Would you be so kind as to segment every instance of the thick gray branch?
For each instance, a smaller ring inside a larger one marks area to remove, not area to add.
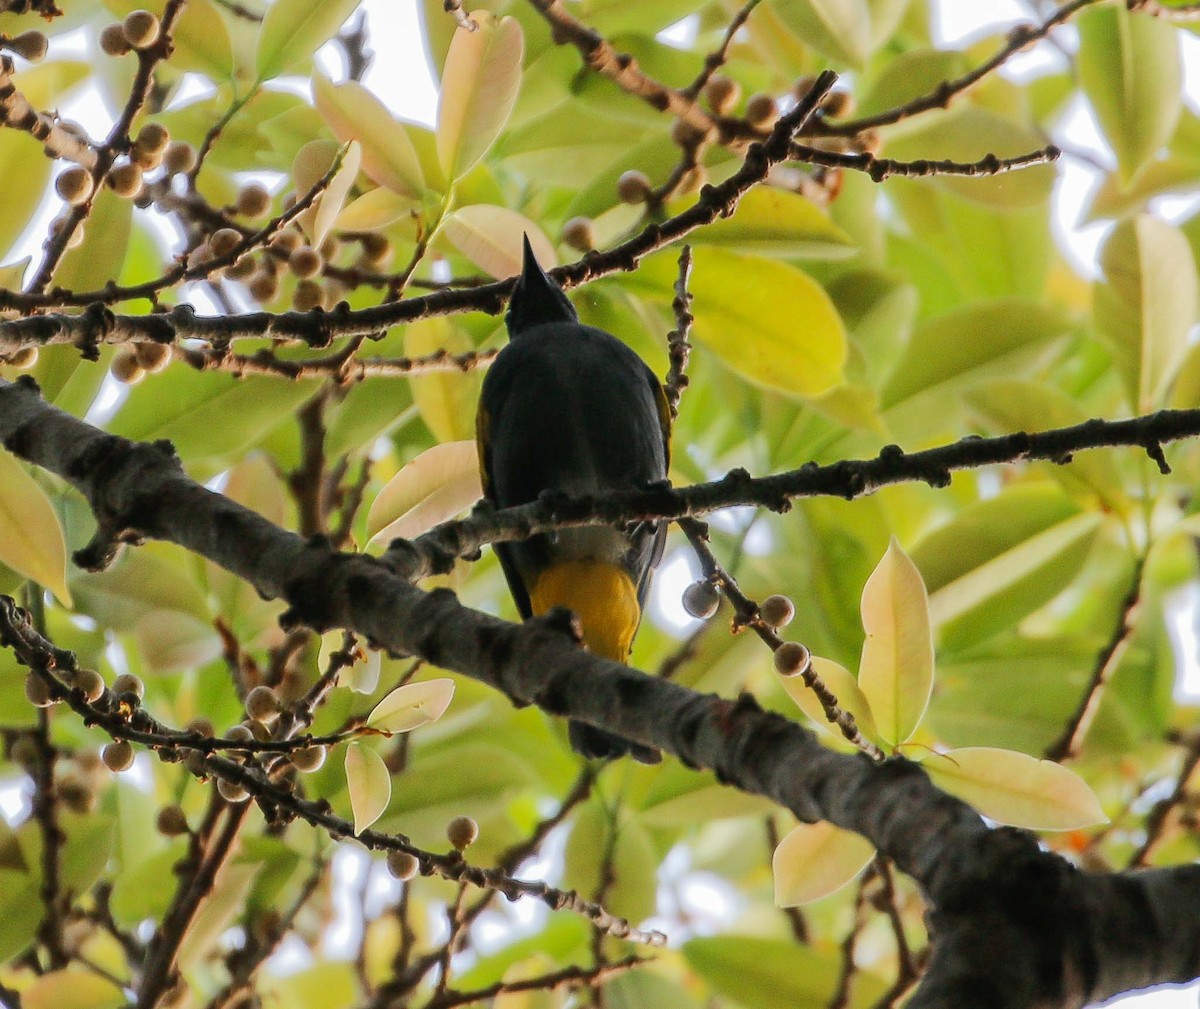
[[[777,801],[805,821],[826,820],[866,836],[919,882],[932,902],[935,950],[928,976],[909,1005],[923,1009],[966,1005],[1023,1008],[1048,1005],[1079,1006],[1140,986],[1200,976],[1200,866],[1106,876],[1080,873],[1018,831],[989,829],[970,808],[936,790],[918,767],[899,759],[880,764],[827,750],[806,730],[744,698],[734,701],[703,694],[587,654],[574,641],[568,620],[553,615],[520,627],[465,607],[446,589],[425,594],[372,557],[337,553],[321,540],[306,541],[187,478],[167,444],[137,444],[104,433],[44,403],[32,381],[0,382],[0,436],[8,450],[66,479],[91,503],[103,536],[128,540],[143,535],[173,541],[243,577],[265,594],[289,601],[289,619],[321,628],[347,627],[394,651],[411,653],[491,685],[519,704],[535,703],[551,714],[581,719],[674,754],[691,766],[713,768],[725,783]],[[106,553],[100,540],[85,554],[94,559]]]

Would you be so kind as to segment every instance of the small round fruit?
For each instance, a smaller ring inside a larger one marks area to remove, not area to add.
[[[212,721],[208,718],[203,716],[197,716],[189,721],[183,730],[188,733],[194,733],[207,738],[212,738],[215,734],[215,728]]]
[[[249,793],[242,785],[223,779],[218,779],[217,784],[218,791],[225,800],[232,803],[239,803],[249,799]]]
[[[297,770],[303,772],[312,772],[317,770],[324,764],[326,757],[326,749],[324,745],[317,744],[295,750],[290,755],[290,761]]]
[[[698,580],[688,585],[682,596],[682,603],[686,612],[694,618],[704,620],[711,618],[717,611],[720,599],[720,594],[716,586],[707,580]]]
[[[319,245],[318,250],[325,261],[332,261],[337,255],[341,248],[342,243],[333,235],[328,235]]]
[[[289,254],[300,246],[303,241],[301,234],[293,228],[275,232],[268,241],[269,246]]]
[[[773,123],[778,118],[778,108],[774,97],[768,94],[759,92],[753,95],[746,102],[745,117],[749,123],[755,126],[764,127]]]
[[[459,851],[463,850],[472,844],[477,839],[479,832],[479,825],[472,817],[461,815],[453,818],[447,826],[447,836],[452,846]]]
[[[793,619],[795,615],[795,607],[791,599],[783,594],[770,595],[760,606],[760,617],[768,625],[775,628],[781,628],[787,626]]]
[[[280,709],[280,703],[278,695],[271,687],[264,685],[258,685],[248,692],[245,701],[245,711],[250,718],[260,722],[268,723],[277,719]]]
[[[236,198],[236,210],[239,215],[251,218],[258,218],[264,216],[271,207],[271,195],[269,191],[261,182],[251,182],[242,187]]]
[[[170,134],[166,127],[156,122],[147,122],[140,130],[135,141],[136,145],[151,153],[164,154],[170,142]]]
[[[233,251],[242,242],[242,234],[234,228],[220,228],[211,235],[208,242],[213,257],[222,257]]]
[[[623,173],[619,178],[617,184],[618,197],[625,203],[633,205],[644,203],[651,193],[651,181],[645,173],[635,170],[631,170]]]
[[[145,685],[141,678],[133,674],[126,673],[122,673],[115,678],[113,684],[113,691],[118,694],[129,692],[133,693],[140,699],[144,697],[145,689]]]
[[[208,774],[208,770],[205,763],[206,757],[204,753],[198,750],[193,749],[189,749],[186,753],[184,760],[184,766],[192,775],[199,778],[205,778]]]
[[[134,345],[134,351],[138,364],[148,373],[159,373],[167,367],[171,359],[171,347],[166,344],[146,342],[139,342]]]
[[[137,196],[142,187],[142,169],[132,161],[114,166],[107,174],[106,183],[118,196],[129,198]]]
[[[706,84],[704,90],[704,96],[711,110],[718,115],[722,115],[730,111],[739,99],[741,89],[737,82],[723,75],[713,75]]]
[[[105,682],[102,676],[96,670],[88,669],[80,669],[73,678],[73,686],[81,691],[88,702],[93,703],[99,700],[105,692]]]
[[[160,25],[158,17],[149,11],[139,9],[129,13],[122,22],[122,30],[126,41],[133,49],[143,49],[152,45],[158,40],[160,32]]]
[[[21,370],[32,368],[37,363],[39,355],[39,351],[37,347],[23,347],[8,357],[4,363],[14,368]]]
[[[188,824],[186,816],[181,807],[177,805],[168,805],[160,809],[156,818],[156,826],[159,832],[168,837],[178,836],[188,832]]]
[[[393,249],[391,243],[385,236],[375,233],[369,233],[362,236],[361,240],[362,254],[368,265],[375,268],[386,266],[393,254]]]
[[[274,274],[268,271],[261,271],[255,273],[247,285],[250,294],[257,302],[264,303],[272,301],[279,294],[279,283]]]
[[[189,143],[181,141],[173,141],[168,146],[164,154],[163,163],[166,172],[170,175],[189,172],[196,166],[198,156],[195,148]]]
[[[115,379],[125,384],[134,385],[141,381],[145,376],[145,371],[138,362],[136,355],[132,351],[122,350],[115,355],[111,364],[111,373]]]
[[[29,62],[38,62],[45,56],[48,48],[48,39],[42,32],[35,30],[30,30],[21,33],[10,40],[7,47]]]
[[[774,653],[774,663],[776,670],[781,676],[790,677],[803,674],[810,667],[811,659],[808,648],[797,642],[785,642]]]
[[[40,676],[31,671],[25,676],[24,689],[27,700],[36,707],[42,708],[52,706],[55,702],[48,685]]]
[[[299,281],[293,295],[293,306],[296,311],[307,312],[312,310],[323,304],[325,292],[320,284],[313,280],[308,279]]]
[[[672,142],[682,148],[694,148],[704,139],[705,133],[680,117],[673,122],[671,130]]]
[[[324,260],[320,252],[307,245],[301,245],[291,252],[288,259],[288,267],[294,275],[301,279],[311,279],[320,273],[324,265]]]
[[[101,751],[101,758],[106,767],[111,771],[119,773],[128,770],[134,762],[134,752],[130,742],[119,740],[106,744]]]
[[[249,729],[254,739],[261,742],[266,741],[271,739],[273,734],[271,728],[263,723],[252,719],[246,719],[242,724]]]
[[[225,274],[228,278],[240,281],[245,280],[255,272],[257,264],[254,258],[249,255],[243,255],[229,266],[225,268]]]
[[[254,740],[254,733],[247,725],[239,723],[229,728],[224,735],[226,739],[233,742],[250,742]]]
[[[110,56],[117,57],[123,56],[131,50],[121,24],[109,24],[102,29],[99,36],[99,43],[103,52]]]
[[[78,777],[71,775],[62,777],[57,784],[57,792],[59,798],[70,811],[80,814],[85,815],[94,811],[97,804],[97,797],[95,792],[85,781]]]
[[[592,218],[578,216],[571,218],[564,223],[561,236],[564,244],[579,252],[588,252],[596,247],[596,235]]]
[[[162,154],[149,151],[135,143],[130,152],[130,161],[145,173],[158,168],[162,161]]]
[[[57,177],[55,182],[56,190],[62,199],[72,205],[79,205],[87,201],[92,194],[94,187],[91,174],[81,166],[73,165],[61,172]]]
[[[852,114],[854,110],[854,102],[853,97],[849,92],[843,91],[830,92],[821,104],[821,111],[829,118],[843,118]]]
[[[395,878],[401,881],[408,881],[414,878],[419,871],[420,865],[419,860],[413,855],[407,852],[398,850],[392,850],[387,853],[386,863],[389,873]]]

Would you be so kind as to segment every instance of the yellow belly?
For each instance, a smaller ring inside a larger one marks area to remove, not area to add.
[[[593,560],[579,560],[556,564],[542,572],[529,593],[531,608],[534,615],[541,615],[555,606],[564,606],[575,612],[581,621],[585,645],[596,654],[623,663],[627,661],[633,639],[640,621],[640,610],[635,586],[627,573],[615,565]]]

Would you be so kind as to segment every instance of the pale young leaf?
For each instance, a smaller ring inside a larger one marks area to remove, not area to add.
[[[404,466],[386,483],[372,503],[367,516],[367,532],[371,542],[386,542],[396,537],[411,538],[460,513],[482,497],[478,452],[475,440],[462,440],[436,445],[426,450]]]
[[[360,834],[378,819],[390,801],[392,784],[390,774],[383,760],[375,750],[361,741],[352,741],[347,746],[344,765],[354,824],[355,835]]]
[[[18,460],[6,451],[0,450],[0,562],[22,575],[50,589],[57,598],[69,606],[72,598],[67,586],[66,547],[63,530],[57,514],[47,496]]]
[[[541,266],[547,270],[558,264],[554,247],[540,227],[520,213],[501,206],[479,204],[460,207],[444,221],[443,231],[449,241],[476,266],[495,278],[504,278],[520,274],[523,262],[523,234],[527,236]]]
[[[857,877],[875,854],[875,848],[862,837],[826,822],[813,824],[799,824],[780,841],[773,854],[774,900],[778,907],[790,907],[815,901],[833,893]]]
[[[293,65],[311,57],[316,50],[333,36],[362,0],[275,0],[268,6],[259,30],[255,63],[259,81],[268,80],[277,76]]]
[[[88,970],[73,967],[47,972],[38,977],[20,993],[22,1009],[62,1009],[69,1006],[73,1009],[117,1009],[128,1004],[121,988],[115,983]]]
[[[329,183],[312,204],[299,215],[298,222],[307,235],[311,244],[315,246],[321,243],[333,225],[357,176],[361,160],[361,148],[357,141],[351,141],[345,147],[341,163]],[[317,140],[304,145],[297,153],[293,163],[292,173],[298,198],[304,197],[329,171],[343,149],[331,141]]]
[[[375,706],[366,722],[368,727],[387,733],[404,733],[433,722],[440,718],[448,707],[453,697],[455,688],[454,681],[448,678],[437,678],[429,680],[406,684],[398,687],[389,693]]]
[[[1108,822],[1097,797],[1083,779],[1062,765],[1012,750],[990,747],[964,747],[929,756],[921,762],[934,783],[948,793],[956,796],[990,819],[1014,826],[1047,831],[1070,830]]]
[[[893,536],[889,547],[864,587],[860,604],[865,637],[860,665],[859,684],[874,716],[882,738],[892,745],[903,743],[915,730],[928,704],[933,682],[933,646],[927,593],[921,574]]]
[[[853,675],[837,662],[818,656],[811,656],[812,669],[823,683],[836,697],[840,708],[853,716],[861,732],[866,736],[876,740],[880,738],[868,700]],[[839,738],[844,738],[840,730],[828,720],[815,692],[804,683],[802,676],[780,677],[782,687],[817,727]]]

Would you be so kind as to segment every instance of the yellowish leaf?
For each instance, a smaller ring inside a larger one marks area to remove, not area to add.
[[[888,549],[864,586],[861,603],[863,627],[866,634],[860,663],[859,684],[874,716],[882,738],[894,746],[903,743],[916,728],[927,706],[933,683],[933,645],[926,588],[919,571],[893,536]]]
[[[71,606],[71,596],[67,586],[66,547],[63,531],[58,516],[46,495],[17,459],[6,451],[0,450],[0,562],[22,575],[50,589],[58,599]]]
[[[818,900],[835,892],[858,876],[875,854],[875,849],[866,839],[826,822],[813,824],[799,824],[780,841],[773,854],[774,896],[775,904],[780,907],[790,907]]]
[[[1045,831],[1069,830],[1107,822],[1107,818],[1091,788],[1075,773],[1062,765],[1015,751],[990,747],[964,747],[927,757],[922,764],[936,785],[966,802],[986,817],[1010,825]]]
[[[372,542],[384,542],[397,537],[411,538],[458,514],[482,497],[477,445],[474,439],[437,444],[421,453],[397,472],[380,491],[368,511],[367,530]]]
[[[867,698],[853,675],[836,661],[812,655],[811,661],[813,670],[824,684],[836,697],[840,708],[854,717],[860,731],[868,737],[876,740],[880,739]],[[818,728],[839,738],[844,738],[841,732],[834,724],[829,722],[815,692],[804,683],[802,676],[780,677],[781,686]]]
[[[522,214],[501,206],[478,204],[459,208],[444,221],[443,230],[449,241],[475,265],[493,277],[504,278],[520,274],[523,261],[522,235],[527,235],[539,262],[545,270],[557,265],[557,256],[552,244],[539,227]]]
[[[127,1003],[121,988],[113,982],[90,971],[72,968],[47,972],[40,976],[21,992],[21,1006],[26,1009],[118,1009]]]
[[[317,49],[332,37],[362,0],[272,0],[259,29],[256,57],[257,76],[260,81],[276,77],[293,65],[310,58]]]
[[[387,733],[400,733],[407,732],[433,722],[442,716],[453,698],[455,687],[454,681],[448,678],[437,678],[429,680],[406,684],[394,689],[381,700],[372,711],[366,723],[370,727]]]
[[[425,423],[438,442],[452,442],[474,439],[475,415],[481,377],[478,371],[465,372],[454,370],[415,376],[409,381],[413,399]],[[448,317],[435,316],[411,323],[404,332],[404,351],[408,357],[419,357],[443,350],[451,354],[458,354],[474,350],[474,343],[463,329]]]
[[[393,223],[414,210],[415,204],[412,199],[382,186],[371,190],[354,199],[341,210],[334,225],[340,230],[353,231],[375,231]]]
[[[374,749],[360,741],[352,741],[347,746],[345,757],[345,771],[354,824],[355,833],[359,834],[377,820],[387,807],[391,797],[391,776],[383,760]]]
[[[299,215],[298,221],[314,246],[319,245],[332,227],[357,176],[361,159],[361,148],[356,141],[351,141],[346,147],[341,163],[329,183],[311,206]],[[343,149],[331,141],[316,140],[304,145],[297,153],[293,163],[292,175],[298,197],[303,197],[329,172]]]

